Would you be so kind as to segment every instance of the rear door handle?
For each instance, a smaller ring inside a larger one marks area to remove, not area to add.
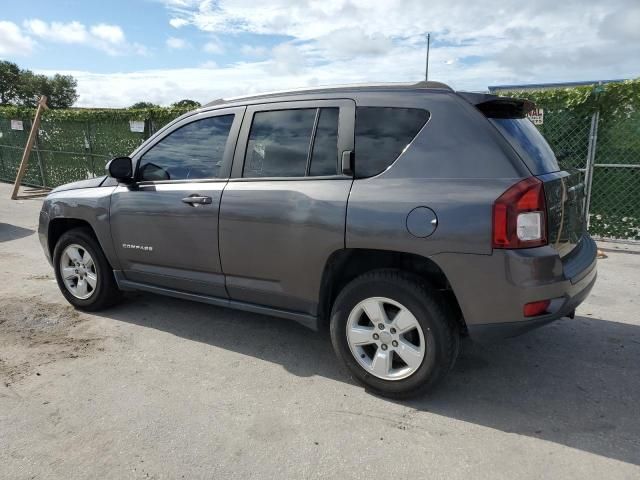
[[[182,199],[182,202],[193,205],[197,205],[210,204],[212,203],[212,198],[208,196],[201,196],[196,195],[192,196],[186,197]]]

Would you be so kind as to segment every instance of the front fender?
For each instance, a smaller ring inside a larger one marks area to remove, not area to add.
[[[114,269],[119,269],[119,262],[111,238],[109,218],[111,195],[115,187],[111,186],[52,192],[44,201],[40,216],[38,229],[40,241],[50,262],[54,246],[51,241],[54,226],[64,222],[71,224],[83,222],[91,227],[109,262]]]

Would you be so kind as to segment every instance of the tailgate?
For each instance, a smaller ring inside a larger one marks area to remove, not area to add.
[[[578,170],[556,172],[538,176],[544,183],[545,198],[547,205],[547,221],[549,245],[555,248],[561,257],[567,255],[577,246],[586,230],[584,210],[585,202],[585,188],[583,176]]]
[[[579,243],[586,231],[584,210],[585,204],[584,178],[578,170],[565,171],[561,170],[554,152],[539,131],[524,115],[535,105],[526,100],[482,94],[465,93],[460,95],[478,108],[498,130],[526,165],[529,171],[544,183],[544,187],[547,210],[547,235],[549,244],[557,250],[560,257],[565,257],[572,252]]]
[[[545,197],[547,208],[547,234],[550,245],[556,249],[562,258],[571,252],[578,244],[585,231],[584,209],[585,205],[585,186],[582,174],[577,170],[564,171],[560,169],[557,159],[553,151],[542,135],[527,118],[489,118],[514,149],[527,166],[531,173],[544,182]]]

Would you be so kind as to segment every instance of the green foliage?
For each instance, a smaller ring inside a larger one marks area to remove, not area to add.
[[[140,102],[135,103],[128,108],[132,109],[142,109],[159,108],[160,106],[154,103],[141,101],[142,102]]]
[[[152,134],[176,118],[191,110],[189,107],[172,108],[153,107],[140,109],[70,109],[48,110],[43,112],[37,143],[37,150],[32,153],[26,177],[25,183],[31,185],[54,187],[68,182],[104,174],[104,167],[108,161],[115,156],[128,155]],[[21,106],[0,107],[0,179],[10,181],[14,179],[27,138],[35,109]],[[129,120],[145,121],[145,129],[143,133],[131,132]],[[10,119],[22,119],[24,123],[24,131],[11,130]]]
[[[163,124],[191,110],[190,108],[158,107],[151,108],[129,109],[106,109],[84,108],[75,108],[55,110],[46,110],[43,114],[43,119],[48,119],[60,121],[100,121],[111,122],[135,120],[151,120],[155,122]],[[33,117],[35,113],[35,108],[22,107],[16,106],[2,106],[0,109],[0,118],[11,119],[23,118],[28,119]]]
[[[48,89],[46,89],[44,94],[47,95],[50,108],[70,108],[78,98],[76,91],[77,85],[77,80],[70,75],[64,75],[56,74],[48,81]]]
[[[195,109],[201,107],[201,103],[194,100],[188,99],[184,99],[179,101],[172,104],[173,109],[174,108],[186,108]]]
[[[635,217],[618,214],[611,214],[591,213],[590,217],[589,232],[603,238],[609,238],[640,241],[640,217]]]
[[[541,90],[500,92],[499,95],[523,98],[533,101],[536,105],[545,109],[545,113],[555,113],[569,110],[574,115],[588,115],[597,110],[601,111],[601,116],[625,117],[630,111],[640,109],[640,78],[621,82],[603,84],[596,89],[592,86],[587,86]]]
[[[18,92],[18,87],[20,76],[20,68],[14,63],[6,61],[0,61],[0,105],[4,105],[12,103],[16,101]]]
[[[77,82],[72,76],[56,74],[52,77],[36,74],[29,70],[20,69],[15,63],[0,60],[0,105],[15,105],[29,107],[33,107],[37,105],[40,96],[44,95],[48,96],[48,107],[53,108],[70,108],[78,97],[76,92]]]

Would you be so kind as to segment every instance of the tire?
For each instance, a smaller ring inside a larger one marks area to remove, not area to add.
[[[457,326],[444,302],[437,293],[426,286],[420,277],[397,270],[376,270],[358,277],[345,286],[334,302],[330,325],[331,340],[337,356],[353,375],[367,390],[379,395],[394,398],[406,398],[423,394],[436,386],[454,366],[459,349],[460,336]],[[377,328],[367,312],[374,305],[383,305],[384,330]],[[355,339],[362,343],[367,343],[368,334],[377,334],[379,338],[369,345],[354,345],[354,334],[347,332],[357,332]],[[412,330],[400,328],[415,324]],[[381,364],[374,364],[382,357]],[[422,358],[416,355],[421,350]]]
[[[122,295],[116,284],[112,268],[108,262],[98,242],[88,228],[76,228],[63,233],[54,247],[53,264],[58,286],[68,302],[78,309],[88,311],[96,311],[104,309],[118,302]],[[66,272],[80,272],[82,279],[77,275],[70,279],[69,283],[76,283],[76,288],[67,285],[62,272],[63,264],[67,268]],[[87,261],[81,269],[74,269],[74,261],[72,257],[80,260],[90,258],[91,262]],[[85,290],[79,288],[83,281]],[[90,286],[93,281],[96,286]],[[89,257],[84,253],[88,253]]]

